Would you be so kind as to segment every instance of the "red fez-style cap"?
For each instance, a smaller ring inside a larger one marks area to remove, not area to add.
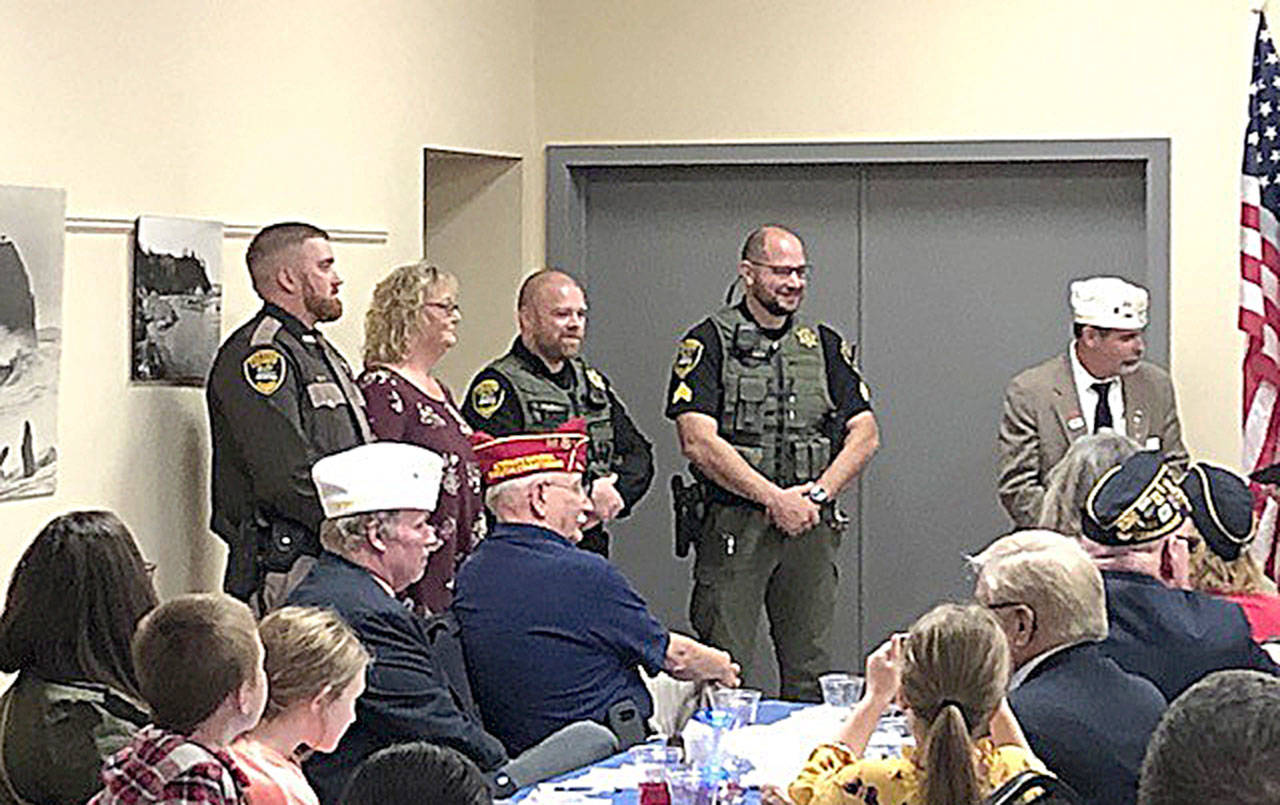
[[[586,470],[588,441],[585,419],[576,417],[552,432],[494,437],[481,431],[473,434],[470,439],[481,470],[484,483],[488,486],[542,472],[559,472],[578,473]]]

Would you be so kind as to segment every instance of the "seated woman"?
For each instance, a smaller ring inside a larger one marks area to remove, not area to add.
[[[268,683],[268,701],[259,725],[230,745],[233,756],[251,781],[245,793],[250,805],[318,805],[319,800],[303,775],[299,762],[312,751],[332,752],[355,718],[355,700],[363,693],[370,656],[348,626],[332,611],[308,607],[285,607],[266,616],[258,627],[265,652],[264,665]]]
[[[979,605],[941,604],[920,618],[906,635],[895,635],[866,660],[866,692],[842,726],[836,743],[818,746],[788,792],[797,805],[834,805],[838,803],[867,803],[871,805],[973,805],[1009,779],[1026,770],[1045,771],[1033,754],[1005,698],[1011,658],[1004,633],[993,614]],[[868,759],[862,757],[880,715],[895,698],[906,708],[917,748],[907,748],[902,758]]]
[[[1246,481],[1230,470],[1198,462],[1189,469],[1181,484],[1191,505],[1191,517],[1185,522],[1204,542],[1190,553],[1190,582],[1194,589],[1220,596],[1239,604],[1248,618],[1253,639],[1260,642],[1280,636],[1280,600],[1274,583],[1266,577],[1257,562],[1246,550],[1255,535],[1253,519],[1253,499]]]
[[[113,513],[102,511],[80,511],[59,516],[46,525],[21,557],[11,578],[0,624],[0,669],[19,675],[0,700],[0,803],[83,803],[102,787],[98,775],[103,759],[128,744],[136,730],[150,721],[140,695],[129,644],[138,621],[159,603],[149,575],[152,567],[144,560],[130,532]]]

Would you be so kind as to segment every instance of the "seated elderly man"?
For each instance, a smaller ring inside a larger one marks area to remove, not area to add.
[[[652,715],[652,702],[638,669],[654,674],[663,669],[678,679],[714,680],[730,686],[738,684],[738,668],[727,653],[665,629],[617,568],[601,556],[576,548],[592,504],[583,482],[587,441],[580,418],[551,433],[497,438],[476,434],[476,452],[487,487],[486,500],[498,523],[459,571],[453,607],[462,626],[462,637],[475,694],[486,723],[510,751],[520,751],[567,723],[583,718],[610,724],[609,711],[618,705],[638,711],[645,720]]]
[[[1103,579],[1086,552],[1074,540],[1050,531],[1021,531],[998,539],[970,561],[978,573],[975,598],[993,611],[1007,634],[1013,667],[1008,700],[1036,756],[1092,805],[1122,805],[1136,802],[1139,774],[1146,745],[1167,703],[1151,681],[1126,671],[1099,650],[1099,642],[1108,636]]]
[[[1191,687],[1169,707],[1152,738],[1143,765],[1138,802],[1143,805],[1274,805],[1280,801],[1280,681],[1254,671],[1233,670],[1213,673]]]
[[[1089,551],[1104,576],[1110,633],[1102,650],[1127,670],[1150,679],[1170,702],[1208,672],[1230,668],[1249,668],[1275,674],[1279,669],[1252,639],[1247,621],[1239,606],[1202,593],[1184,590],[1188,574],[1188,540],[1197,539],[1186,522],[1189,505],[1172,468],[1155,452],[1143,450],[1103,475],[1091,491],[1084,505],[1082,528]]]
[[[304,580],[288,597],[289,604],[320,606],[335,610],[352,628],[375,658],[369,669],[366,689],[356,702],[356,720],[332,754],[316,754],[303,769],[324,804],[336,802],[353,770],[370,754],[389,745],[422,740],[455,748],[480,766],[497,792],[504,793],[609,755],[617,745],[607,730],[590,723],[573,725],[512,761],[500,742],[484,730],[470,692],[455,622],[446,617],[424,619],[395,597],[423,575],[429,555],[442,543],[427,521],[437,501],[444,463],[440,456],[414,445],[381,441],[322,458],[313,465],[312,473],[326,518],[319,533],[324,552]]]

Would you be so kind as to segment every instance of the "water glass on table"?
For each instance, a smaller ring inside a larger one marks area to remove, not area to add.
[[[851,708],[861,697],[865,682],[864,677],[841,672],[825,674],[819,678],[824,704],[831,707],[846,709]]]
[[[718,688],[712,692],[712,705],[714,709],[727,713],[731,717],[730,730],[756,723],[761,695],[761,691],[747,688]]]

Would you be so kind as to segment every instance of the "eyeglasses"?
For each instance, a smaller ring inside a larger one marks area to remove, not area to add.
[[[447,315],[453,315],[461,312],[461,306],[455,302],[445,303],[446,302],[426,301],[423,306],[433,307],[443,312]]]
[[[762,262],[747,258],[746,262],[759,267],[767,269],[773,277],[781,279],[786,278],[794,274],[797,279],[804,280],[811,276],[814,270],[814,266],[808,263],[792,266],[785,266]]]

